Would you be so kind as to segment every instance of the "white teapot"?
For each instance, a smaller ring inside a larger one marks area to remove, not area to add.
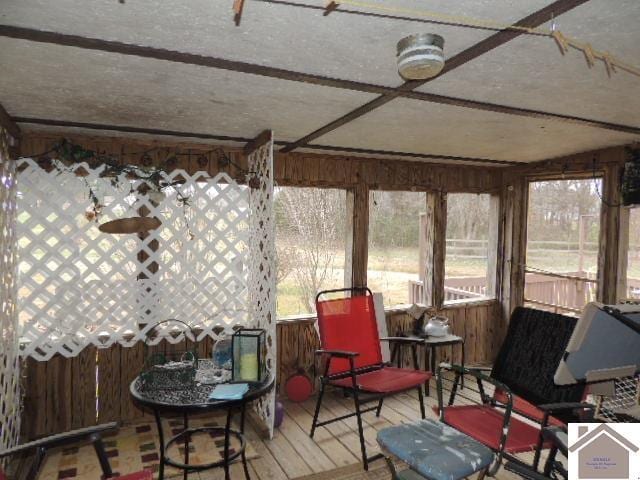
[[[435,316],[430,318],[424,327],[424,334],[428,336],[443,337],[450,334],[451,330],[448,318],[443,316]]]

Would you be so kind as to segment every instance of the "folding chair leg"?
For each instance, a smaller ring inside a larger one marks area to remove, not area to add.
[[[378,405],[376,411],[376,417],[379,417],[381,412],[381,410],[383,403],[384,397],[381,397],[379,400]]]
[[[310,437],[313,438],[318,420],[319,413],[324,392],[325,386],[324,381],[321,381],[320,392],[319,392],[315,409],[314,414],[311,431],[310,433]]]
[[[488,468],[486,468],[480,471],[476,480],[482,480],[486,477],[488,470]]]
[[[359,433],[361,452],[364,469],[366,471],[368,471],[368,462],[365,443],[361,414],[360,407],[360,403],[358,394],[357,390],[354,390],[353,394],[356,412],[358,431]]]
[[[26,477],[27,480],[36,480],[43,462],[46,455],[46,449],[43,447],[39,447],[36,451],[35,457],[30,469]]]
[[[533,463],[532,465],[534,470],[538,472],[539,462],[540,464],[541,453],[544,441],[543,433],[543,429],[548,425],[549,421],[549,413],[545,411],[541,424],[541,428],[538,434],[538,438],[534,455]]]
[[[455,400],[455,398],[460,380],[460,375],[457,371],[455,374],[455,379],[453,384],[451,390],[448,402],[448,406],[452,406]]]
[[[392,480],[396,480],[398,478],[397,476],[397,472],[395,466],[393,462],[389,457],[385,455],[384,457],[388,467],[391,473],[391,476]]]
[[[558,450],[557,446],[553,445],[552,446],[548,455],[547,460],[545,464],[543,472],[544,472],[544,475],[550,478],[554,465],[556,455]]]
[[[108,478],[112,476],[112,472],[108,458],[105,449],[104,444],[99,434],[95,434],[91,439],[100,464],[102,470],[105,478]]]
[[[538,471],[539,464],[541,456],[542,447],[544,442],[542,431],[540,431],[538,440],[534,454],[534,457],[532,465],[534,470]]]
[[[417,388],[419,398],[419,402],[420,408],[421,418],[424,419],[426,418],[426,415],[424,403],[424,398],[422,390],[422,385]]]

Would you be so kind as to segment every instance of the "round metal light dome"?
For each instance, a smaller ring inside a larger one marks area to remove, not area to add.
[[[423,80],[434,77],[443,69],[445,61],[443,49],[444,47],[444,40],[441,35],[427,33],[411,35],[400,40],[397,45],[397,57],[398,71],[402,78],[406,80]]]

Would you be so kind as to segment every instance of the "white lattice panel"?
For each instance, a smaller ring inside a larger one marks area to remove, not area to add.
[[[268,371],[275,377],[277,353],[276,328],[275,237],[275,223],[273,207],[273,191],[274,187],[273,168],[273,133],[271,132],[270,141],[254,151],[248,158],[249,169],[260,178],[259,188],[251,189],[251,253],[249,292],[252,325],[266,330],[267,354],[266,362]],[[269,428],[270,436],[273,437],[275,406],[275,389],[257,402],[256,409]]]
[[[10,160],[8,154],[8,134],[0,127],[0,336],[0,450],[13,446],[17,443],[19,438],[21,405],[20,396],[20,368],[18,346],[17,309],[16,300],[17,290],[16,247],[16,185],[15,162]]]
[[[109,179],[99,177],[103,167],[92,169],[85,164],[75,166],[71,172],[46,171],[30,158],[19,164],[20,195],[18,203],[19,265],[19,303],[22,355],[45,361],[56,353],[74,357],[87,345],[107,346],[116,343],[131,345],[141,339],[156,322],[171,318],[183,320],[199,330],[199,340],[208,335],[217,338],[214,328],[219,325],[230,331],[233,325],[247,323],[249,306],[248,273],[249,268],[250,204],[249,188],[238,184],[224,173],[212,178],[202,171],[191,176],[179,169],[164,177],[189,198],[189,206],[183,209],[173,188],[165,189],[165,197],[157,206],[145,195],[133,194],[143,181],[121,180],[117,189]],[[116,235],[99,232],[96,221],[86,218],[92,207],[88,194],[89,185],[103,204],[99,222],[137,215],[142,208],[161,220],[162,226],[141,239],[138,235]],[[181,342],[183,335],[172,336],[166,331],[155,339]],[[165,329],[175,328],[175,324],[168,324]]]

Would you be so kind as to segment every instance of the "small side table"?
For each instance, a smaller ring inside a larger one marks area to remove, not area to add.
[[[465,341],[463,337],[449,334],[441,337],[431,336],[422,337],[410,336],[408,338],[420,340],[425,347],[425,358],[424,369],[431,371],[435,376],[437,372],[436,365],[436,349],[440,347],[457,345],[461,345],[461,365],[464,369],[465,361]],[[399,367],[402,357],[400,353],[402,345],[398,344],[392,348],[391,359],[392,363],[395,359]],[[414,368],[418,368],[417,356],[414,349],[413,356]],[[425,395],[429,396],[430,392],[429,380],[425,384]],[[462,377],[460,386],[464,389],[464,375]]]
[[[465,361],[465,341],[463,337],[449,334],[441,337],[429,336],[423,338],[423,343],[426,347],[425,356],[425,369],[429,369],[435,376],[437,372],[436,367],[436,348],[440,347],[457,345],[461,345],[461,365],[464,369]],[[425,394],[428,395],[430,391],[429,382],[425,383]],[[461,383],[461,388],[464,388],[464,376],[462,376]]]

